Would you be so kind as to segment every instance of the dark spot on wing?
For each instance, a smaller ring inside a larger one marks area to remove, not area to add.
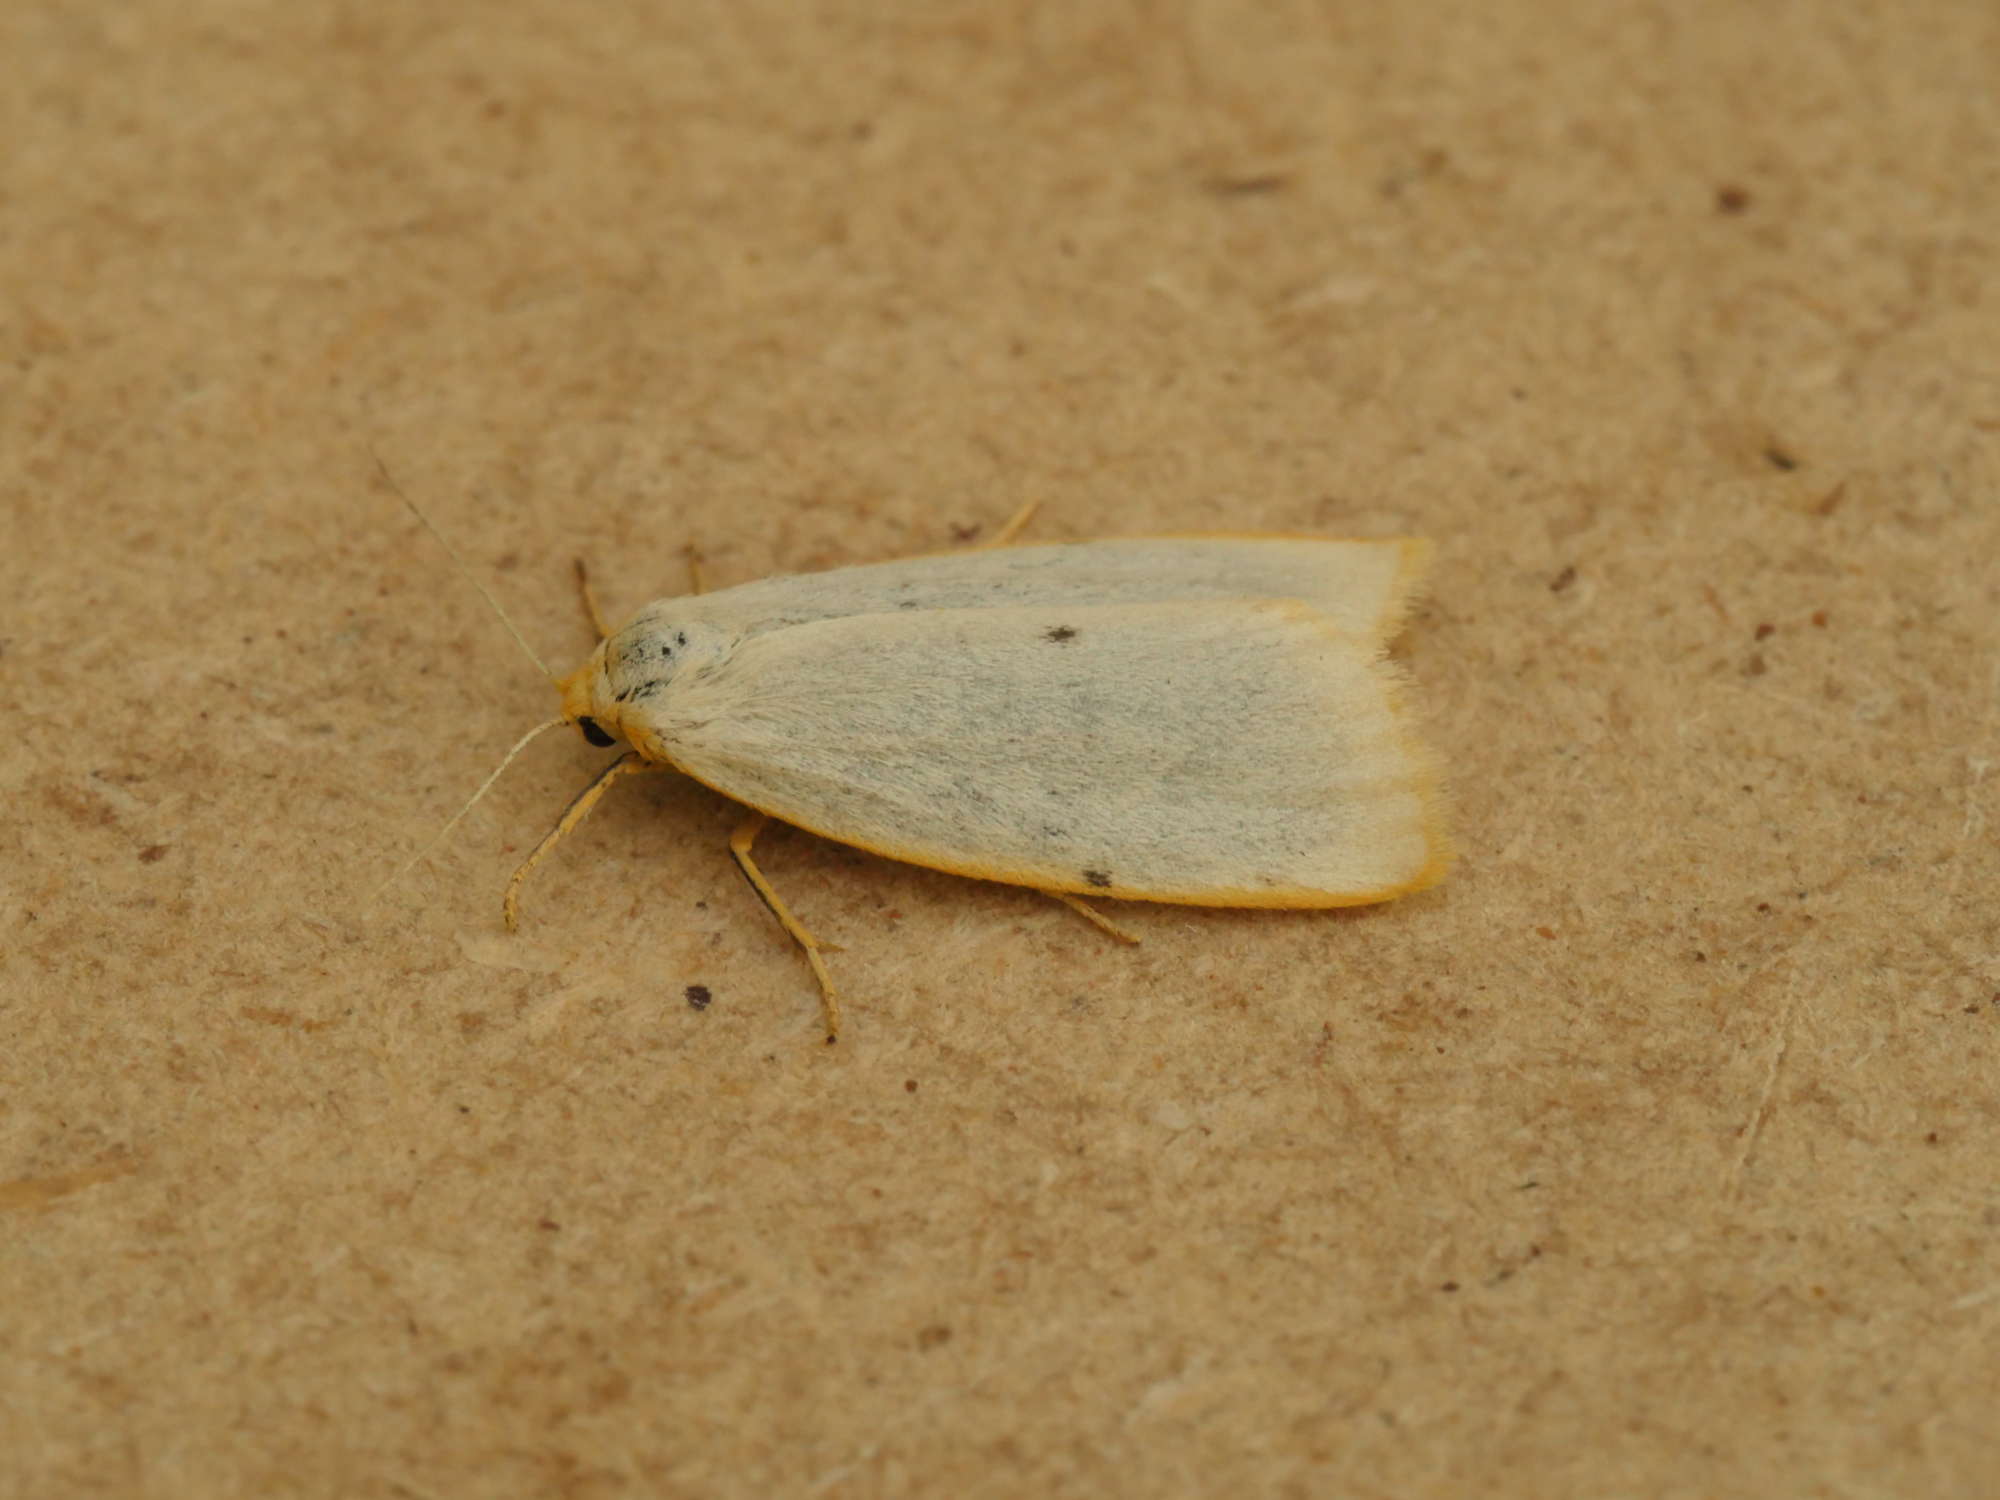
[[[1041,830],[1044,837],[1056,840],[1066,839],[1069,835],[1067,829],[1053,824],[1043,824]]]
[[[1089,885],[1098,888],[1108,888],[1112,883],[1112,877],[1108,872],[1091,869],[1087,869],[1081,872],[1083,877]]]
[[[1060,644],[1067,643],[1077,638],[1078,633],[1074,628],[1064,625],[1058,625],[1047,630],[1044,634],[1044,638],[1050,642]]]
[[[899,610],[912,610],[919,607],[917,601],[907,599],[899,601],[896,606]]]
[[[704,1011],[712,1001],[712,993],[708,986],[696,984],[685,987],[684,996],[688,1004],[697,1011]]]

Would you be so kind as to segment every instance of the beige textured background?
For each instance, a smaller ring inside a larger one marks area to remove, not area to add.
[[[146,0],[0,14],[0,436],[4,990],[0,1017],[0,1473],[20,1495],[1889,1495],[1994,1493],[2000,1336],[2000,856],[2000,13],[1984,0],[1650,3],[508,4],[464,8]],[[808,976],[726,861],[727,804],[668,778],[624,788],[532,892],[523,935],[498,930],[503,877],[601,756],[566,736],[537,745],[437,858],[371,909],[367,895],[551,704],[546,687],[371,471],[374,446],[563,666],[586,648],[567,563],[590,556],[617,610],[680,587],[679,547],[699,541],[719,582],[935,548],[1043,497],[1042,538],[1212,527],[1435,536],[1434,597],[1403,638],[1426,728],[1453,770],[1461,867],[1437,892],[1361,914],[1268,915],[1121,907],[1147,944],[1128,954],[1043,900],[776,834],[765,867],[841,953],[852,1035],[821,1049]]]

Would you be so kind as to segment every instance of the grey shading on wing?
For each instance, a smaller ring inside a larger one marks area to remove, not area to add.
[[[1284,537],[1188,536],[1013,546],[849,567],[818,573],[768,578],[703,595],[657,601],[635,615],[626,630],[643,630],[661,622],[714,621],[746,636],[818,620],[881,612],[1051,605],[1134,604],[1230,599],[1301,599],[1321,611],[1334,626],[1373,639],[1385,639],[1397,629],[1411,587],[1428,560],[1429,544],[1418,539],[1342,540]]]
[[[1217,905],[1332,906],[1386,899],[1435,880],[1445,861],[1429,763],[1401,721],[1394,674],[1371,639],[1338,629],[1300,602],[1266,600],[1130,606],[1047,606],[939,611],[826,620],[752,637],[711,671],[652,702],[627,732],[711,787],[790,823],[912,863],[1046,889]]]

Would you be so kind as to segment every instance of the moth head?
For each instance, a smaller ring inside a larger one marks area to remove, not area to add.
[[[727,655],[732,636],[713,624],[675,621],[648,610],[601,643],[586,662],[559,683],[564,714],[593,746],[610,747],[621,737],[649,756],[674,683],[708,672]]]
[[[611,710],[617,707],[600,689],[604,676],[604,644],[600,645],[576,670],[556,682],[561,698],[563,719],[576,725],[586,741],[600,749],[614,746],[619,725],[616,712],[606,713],[600,707],[600,702],[609,703]]]

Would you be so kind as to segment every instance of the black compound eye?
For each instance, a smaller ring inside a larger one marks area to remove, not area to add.
[[[582,716],[576,721],[578,726],[588,743],[599,748],[610,748],[616,743],[613,737],[604,731],[592,717]]]

